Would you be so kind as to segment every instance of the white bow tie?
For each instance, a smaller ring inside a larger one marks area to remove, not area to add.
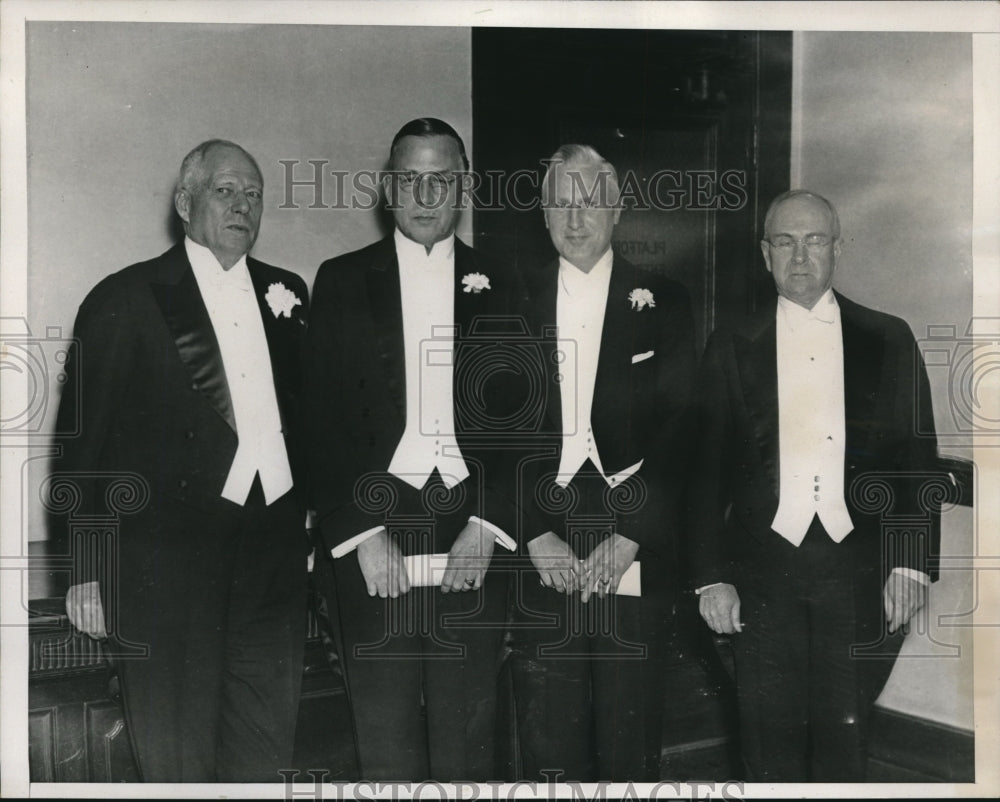
[[[834,323],[836,307],[832,304],[818,304],[810,310],[793,303],[783,304],[786,316],[793,328],[799,325],[804,325],[812,321],[830,324]]]

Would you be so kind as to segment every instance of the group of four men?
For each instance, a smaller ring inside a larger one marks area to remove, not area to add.
[[[459,179],[470,167],[461,138],[447,122],[423,117],[405,124],[392,142],[384,188],[396,227],[384,240],[321,265],[310,304],[301,278],[248,257],[260,224],[264,183],[257,162],[238,145],[214,139],[184,158],[174,200],[186,237],[166,254],[103,279],[80,306],[69,370],[79,372],[80,394],[66,393],[59,414],[80,422],[80,435],[67,441],[57,469],[86,478],[81,496],[95,510],[114,475],[132,474],[148,485],[148,504],[121,519],[112,572],[82,566],[66,599],[71,621],[93,637],[128,638],[148,646],[146,658],[120,661],[125,710],[136,759],[146,781],[275,781],[292,760],[306,616],[306,508],[313,510],[323,545],[315,559],[332,559],[337,617],[361,774],[364,779],[496,780],[496,699],[504,636],[508,632],[524,776],[645,781],[658,780],[667,654],[675,598],[683,582],[698,590],[702,615],[713,631],[734,634],[743,752],[750,778],[763,780],[864,779],[865,718],[886,674],[851,656],[851,645],[883,642],[923,604],[934,542],[887,550],[879,518],[849,492],[854,478],[878,471],[904,508],[937,457],[930,427],[927,381],[905,322],[858,306],[830,289],[841,244],[836,211],[818,194],[791,191],[771,204],[761,246],[780,297],[736,329],[712,334],[698,378],[693,319],[684,288],[613,253],[610,241],[620,214],[616,170],[588,145],[564,145],[553,154],[542,185],[542,208],[559,260],[525,278],[457,240]],[[526,370],[502,362],[506,347],[531,356]]]

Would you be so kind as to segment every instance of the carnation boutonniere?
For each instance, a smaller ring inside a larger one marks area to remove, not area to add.
[[[272,312],[276,318],[282,316],[286,318],[290,318],[294,307],[302,304],[302,301],[290,290],[285,287],[283,283],[278,282],[269,285],[265,298]]]
[[[490,281],[488,277],[480,273],[472,273],[464,275],[461,282],[464,286],[463,292],[467,293],[480,294],[484,289],[487,290],[491,289]]]
[[[640,311],[647,306],[651,308],[655,308],[655,302],[653,294],[650,290],[642,288],[635,288],[629,294],[628,299],[630,302],[633,310]]]

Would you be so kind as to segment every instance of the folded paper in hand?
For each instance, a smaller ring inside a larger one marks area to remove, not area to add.
[[[641,596],[640,567],[640,562],[634,560],[623,574],[615,595],[624,596],[633,596],[637,597]],[[597,586],[596,580],[594,589],[596,592]]]
[[[422,554],[405,556],[404,563],[412,587],[440,586],[448,563],[448,553],[438,553],[436,554]],[[640,571],[640,562],[633,562],[625,572],[617,590],[617,595],[634,596],[641,596]],[[594,589],[596,592],[596,579]]]

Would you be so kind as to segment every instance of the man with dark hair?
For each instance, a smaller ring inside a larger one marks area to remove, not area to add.
[[[467,171],[469,167],[469,162],[464,143],[457,131],[445,121],[435,118],[417,118],[410,121],[400,128],[392,140],[390,147],[390,169],[395,169],[394,155],[398,144],[407,137],[419,137],[426,138],[438,136],[446,137],[452,140],[457,149],[463,170]]]
[[[694,328],[686,289],[656,272],[635,266],[613,252],[611,238],[621,212],[616,170],[590,146],[565,144],[552,157],[543,184],[544,221],[560,258],[539,272],[530,292],[529,320],[542,341],[547,411],[547,454],[534,459],[532,478],[521,500],[527,514],[526,563],[515,589],[513,674],[524,777],[537,781],[556,770],[567,780],[655,781],[659,778],[665,667],[678,574],[676,552],[681,487],[687,466],[695,367]]]
[[[279,769],[290,767],[302,670],[306,575],[305,496],[298,493],[295,443],[307,302],[306,287],[300,276],[246,256],[257,238],[262,211],[263,179],[254,158],[235,143],[210,139],[185,157],[173,201],[187,236],[161,256],[106,277],[83,300],[74,329],[78,342],[66,370],[79,375],[80,396],[68,392],[61,401],[59,431],[78,420],[81,434],[67,441],[53,479],[72,478],[80,483],[80,514],[101,516],[110,502],[105,479],[132,481],[142,509],[122,515],[115,553],[102,546],[82,564],[67,597],[67,612],[74,625],[97,639],[110,635],[110,651],[125,640],[148,647],[148,656],[119,660],[127,725],[142,778],[150,782],[280,781]],[[97,575],[93,566],[111,566],[111,574]]]
[[[323,263],[316,278],[308,354],[307,416],[313,500],[325,544],[333,558],[347,682],[352,705],[361,774],[365,780],[494,779],[494,729],[497,679],[506,606],[505,574],[489,569],[496,541],[510,549],[514,506],[495,471],[477,454],[468,422],[489,392],[470,362],[477,321],[512,309],[518,285],[513,275],[489,262],[454,236],[460,213],[456,183],[467,162],[463,143],[453,128],[442,120],[423,118],[405,124],[394,138],[383,186],[395,223],[393,234],[367,247]]]
[[[857,305],[831,288],[841,250],[840,225],[835,208],[825,198],[803,189],[776,197],[767,212],[761,249],[779,296],[736,329],[715,331],[704,354],[700,394],[703,431],[691,491],[691,549],[701,614],[713,631],[733,635],[744,760],[751,780],[763,782],[855,782],[865,780],[867,725],[871,707],[883,687],[901,644],[900,631],[924,603],[939,547],[939,508],[925,503],[946,486],[936,471],[936,449],[933,422],[927,376],[909,328],[903,320]],[[883,524],[887,512],[908,519],[905,534]],[[923,493],[925,481],[937,482],[936,492]]]

